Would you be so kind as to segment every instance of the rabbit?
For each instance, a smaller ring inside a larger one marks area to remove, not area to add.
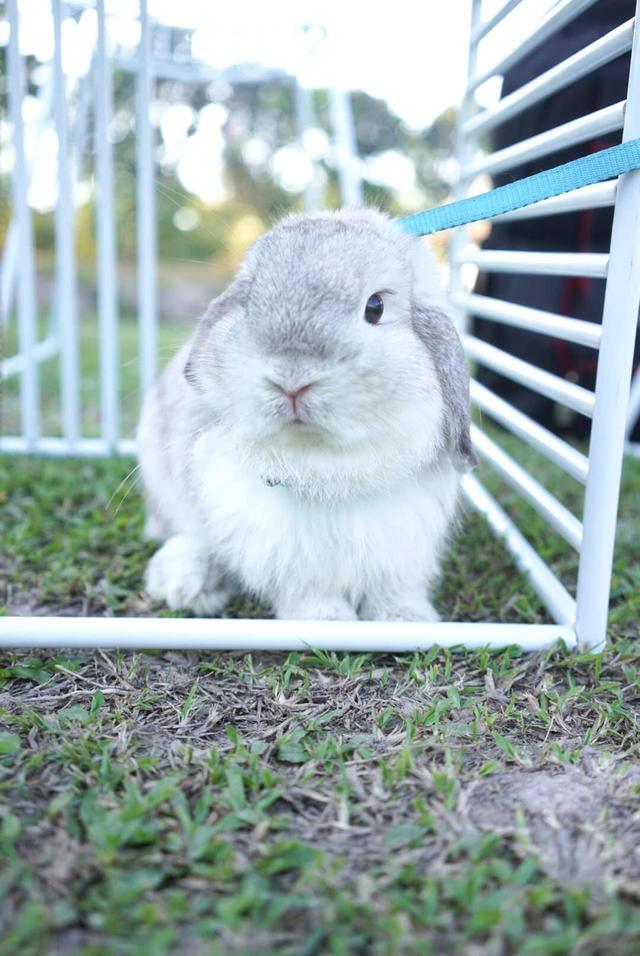
[[[194,333],[173,358],[144,400],[137,438],[147,509],[147,536],[165,541],[147,565],[146,592],[154,599],[201,616],[217,616],[233,596],[247,591],[271,608],[278,619],[437,621],[429,595],[455,511],[461,474],[476,464],[470,439],[468,371],[461,344],[447,311],[433,258],[421,240],[408,235],[384,213],[364,208],[288,216],[254,243],[230,287],[212,301]]]

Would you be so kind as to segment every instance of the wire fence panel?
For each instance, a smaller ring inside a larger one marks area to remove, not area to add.
[[[640,298],[640,175],[634,171],[612,181],[588,187],[495,218],[497,223],[526,223],[537,218],[614,207],[613,225],[609,252],[570,251],[552,252],[525,248],[480,249],[472,244],[453,245],[452,303],[464,313],[514,329],[595,350],[597,373],[593,392],[471,334],[463,340],[471,361],[592,420],[588,455],[550,431],[481,382],[471,381],[471,399],[476,408],[586,486],[582,524],[531,480],[532,476],[500,448],[497,442],[474,426],[474,440],[479,454],[545,517],[550,526],[580,552],[575,611],[578,641],[590,647],[601,647],[605,639],[610,577],[624,442],[640,413],[640,372],[628,394]],[[640,135],[640,54],[637,15],[514,88],[494,104],[467,110],[460,119],[458,152],[462,162],[462,176],[469,187],[475,177],[499,174],[525,163],[553,166],[553,153],[622,129],[623,142]],[[631,50],[632,54],[626,101],[618,102],[482,155],[478,138]],[[605,281],[605,292],[601,324],[475,292],[461,277],[470,268],[480,275],[553,276]],[[476,90],[487,80],[506,71],[593,5],[589,0],[567,0],[556,5],[539,26],[489,68],[472,69],[468,90]],[[522,547],[521,535],[503,521],[472,480],[467,482],[471,498],[499,531],[556,619],[560,620],[555,599],[530,552]],[[477,47],[504,18],[498,12],[484,27],[477,15],[471,34],[474,64],[481,62]],[[504,4],[505,18],[517,5]]]

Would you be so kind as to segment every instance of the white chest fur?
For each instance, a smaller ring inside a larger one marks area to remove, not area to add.
[[[338,500],[308,498],[283,485],[269,486],[263,477],[233,457],[213,431],[202,435],[194,444],[192,475],[196,525],[216,558],[237,575],[245,587],[269,601],[284,591],[300,595],[310,588],[321,593],[340,594],[353,603],[379,588],[406,588],[409,581],[423,582],[423,588],[436,571],[442,543],[455,507],[459,476],[449,464],[400,482],[390,490]]]

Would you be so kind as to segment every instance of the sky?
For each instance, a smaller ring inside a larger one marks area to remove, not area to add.
[[[217,0],[148,0],[150,16],[160,22],[196,29],[192,46],[196,56],[218,68],[245,63],[255,63],[297,74],[304,86],[316,87],[334,86],[362,90],[386,100],[392,110],[414,129],[426,128],[444,109],[459,102],[464,91],[471,0],[261,0],[235,0],[231,3]],[[212,192],[205,196],[207,182],[211,191],[211,149],[213,142],[221,152],[223,144],[221,129],[227,112],[215,104],[204,114],[194,137],[185,136],[191,120],[178,106],[162,125],[163,149],[178,162],[178,171],[187,187],[213,202],[222,197]],[[43,63],[51,59],[53,38],[50,0],[20,0],[22,52],[35,54]],[[64,22],[63,56],[70,83],[81,81],[88,67],[96,29],[95,13],[89,8],[78,23]],[[482,43],[480,50],[480,65],[496,60],[555,0],[524,0],[493,38]],[[137,0],[106,0],[111,39],[135,47],[138,37]],[[42,161],[35,164],[32,202],[41,209],[51,205],[54,195],[50,157],[56,139],[52,131],[43,136]],[[290,149],[273,159],[277,174],[297,188],[304,173],[304,157]],[[379,162],[380,176],[409,176],[399,156]],[[487,103],[496,98],[500,88],[494,81],[481,93]],[[484,17],[490,16],[504,0],[483,0]],[[34,102],[25,103],[26,119],[35,118],[39,106]],[[7,42],[8,25],[0,23],[0,43]],[[4,164],[10,163],[10,152],[4,151]]]
[[[183,25],[201,24],[193,45],[206,59],[223,66],[252,59],[297,73],[307,86],[325,86],[330,83],[350,89],[363,89],[372,95],[386,99],[392,110],[417,129],[427,126],[441,111],[459,99],[463,90],[468,26],[468,0],[450,0],[449,4],[427,0],[399,0],[363,3],[358,0],[281,0],[259,3],[244,0],[231,4],[207,3],[196,0],[152,0],[150,8],[161,19],[181,21]],[[313,29],[306,36],[300,28],[307,25]]]
[[[471,0],[286,0],[237,0],[230,4],[207,0],[149,0],[150,14],[165,22],[187,27],[198,26],[194,47],[204,58],[222,67],[249,59],[297,73],[307,86],[339,85],[349,89],[360,89],[386,100],[393,111],[416,129],[426,128],[446,107],[459,103],[465,83]],[[496,59],[558,0],[522,0],[521,6],[510,15],[494,37],[486,39],[479,48],[479,67]],[[483,0],[483,18],[489,18],[505,0]],[[316,41],[311,50],[300,28],[312,27]],[[496,84],[485,93],[489,99],[495,96]],[[124,7],[130,6],[130,0],[117,0]]]

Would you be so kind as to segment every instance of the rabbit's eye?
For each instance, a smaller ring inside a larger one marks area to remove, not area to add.
[[[369,297],[365,308],[365,312],[364,316],[366,321],[371,324],[377,324],[380,320],[384,311],[384,304],[381,296],[377,292]]]

